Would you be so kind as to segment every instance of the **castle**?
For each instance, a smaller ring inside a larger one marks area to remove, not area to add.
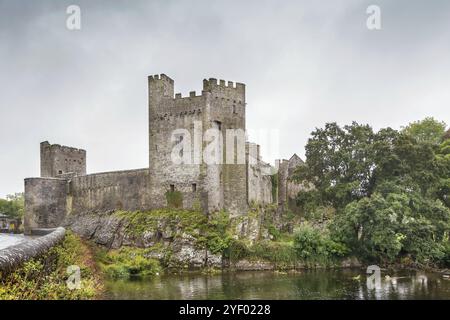
[[[194,90],[186,97],[174,92],[174,81],[164,74],[148,77],[149,142],[149,167],[144,169],[86,174],[86,150],[42,142],[40,146],[41,174],[39,178],[25,178],[25,216],[24,221],[26,233],[38,228],[51,228],[61,225],[68,215],[119,210],[147,210],[171,206],[186,209],[201,209],[205,214],[224,209],[234,215],[246,214],[251,203],[266,204],[277,202],[281,206],[288,205],[298,187],[288,180],[293,169],[303,161],[295,155],[289,160],[278,161],[279,173],[275,175],[274,168],[261,160],[259,145],[245,141],[246,109],[245,85],[212,78],[203,80],[203,90],[198,96]],[[202,152],[196,152],[196,146],[203,150],[214,138],[217,143],[220,161],[209,163],[201,160]],[[179,146],[177,153],[198,161],[184,162],[173,161],[174,149]],[[244,147],[242,153],[243,161],[239,161],[239,141]],[[273,188],[273,177],[277,177],[277,189]],[[194,148],[185,148],[185,143],[192,144]],[[211,137],[211,132],[218,132],[217,137]],[[226,143],[224,137],[230,138]]]

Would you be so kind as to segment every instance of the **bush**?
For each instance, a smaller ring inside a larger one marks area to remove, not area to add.
[[[450,243],[448,240],[444,245],[444,255],[442,259],[442,266],[446,268],[450,268]]]
[[[348,249],[342,244],[331,240],[328,235],[321,233],[321,231],[308,225],[302,225],[296,232],[294,238],[294,248],[299,259],[307,263],[316,263],[327,264],[346,255]]]
[[[147,250],[145,249],[124,247],[118,250],[112,250],[102,257],[101,265],[102,269],[106,275],[112,278],[129,278],[133,276],[150,276],[159,274],[161,270],[160,264],[157,260],[146,257]]]
[[[229,246],[225,251],[225,257],[229,258],[231,262],[236,262],[242,259],[243,259],[247,258],[250,254],[249,248],[247,246],[244,241],[238,240],[232,240]]]
[[[254,244],[251,248],[250,255],[255,258],[260,258],[267,261],[273,262],[277,268],[282,268],[293,267],[297,259],[296,253],[294,248],[291,243],[285,242],[262,241]]]

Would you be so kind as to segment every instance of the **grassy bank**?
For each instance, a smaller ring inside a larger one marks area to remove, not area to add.
[[[151,252],[152,249],[147,249],[127,247],[123,247],[117,250],[112,250],[108,251],[103,248],[97,247],[95,251],[95,259],[103,274],[107,277],[115,279],[119,278],[123,279],[127,279],[133,276],[151,276],[158,275],[162,270],[161,266],[158,260],[150,258],[146,255]]]
[[[38,258],[33,259],[25,263],[13,273],[4,276],[0,281],[0,300],[60,300],[93,299],[100,295],[102,291],[101,279],[96,271],[97,270],[90,249],[79,237],[68,231],[62,243],[52,248],[44,255]],[[81,285],[80,289],[70,290],[66,282],[70,275],[67,271],[67,267],[76,265],[80,267],[80,275]]]

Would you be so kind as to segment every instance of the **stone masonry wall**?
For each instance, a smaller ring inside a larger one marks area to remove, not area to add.
[[[219,129],[224,140],[229,129],[245,132],[245,85],[212,78],[203,80],[203,90],[199,96],[193,91],[186,97],[174,93],[174,81],[165,75],[148,76],[149,106],[149,169],[144,169],[102,173],[86,175],[86,151],[59,145],[51,145],[47,142],[41,143],[41,174],[43,178],[25,179],[26,219],[29,228],[57,226],[69,214],[100,212],[116,210],[146,210],[167,207],[172,192],[181,193],[181,206],[186,209],[202,207],[205,213],[224,209],[235,215],[247,214],[249,201],[268,203],[272,202],[272,183],[269,175],[263,174],[270,166],[262,162],[258,154],[256,164],[237,163],[236,148],[227,150],[225,141],[221,141],[223,153],[223,162],[218,164],[206,164],[202,157],[205,147],[211,143],[204,134],[211,128]],[[190,155],[191,163],[177,163],[172,160],[173,148],[181,142],[185,142],[192,147],[190,151],[184,148],[178,154]],[[235,152],[235,163],[225,163],[229,152]],[[245,133],[242,139],[245,144]]]
[[[246,109],[245,85],[241,83],[234,83],[230,81],[219,80],[212,78],[203,81],[203,92],[210,92],[209,117],[212,123],[220,123],[221,131],[224,139],[226,136],[227,130],[232,129],[245,131],[246,127],[245,113]],[[219,187],[223,195],[223,207],[232,214],[246,214],[248,209],[247,188],[247,164],[230,163],[226,163],[225,159],[228,152],[233,152],[233,150],[227,150],[225,140],[223,144],[224,151],[223,156],[224,163],[220,168],[220,172],[214,174],[219,175],[218,179]],[[213,185],[209,185],[207,190],[216,190],[217,188]],[[209,180],[215,182],[212,176]],[[245,142],[242,147],[245,148]],[[236,155],[236,148],[234,152]]]
[[[68,183],[69,187],[68,206],[68,214],[76,214],[94,212],[104,212],[114,210],[126,210],[130,211],[139,210],[145,210],[151,208],[151,202],[149,196],[149,173],[148,169],[133,170],[112,172],[101,173],[75,177]]]
[[[273,202],[272,193],[272,185],[271,174],[273,174],[272,167],[268,164],[262,161],[259,152],[259,145],[247,142],[246,147],[247,168],[248,200],[249,204],[252,203],[269,204]]]
[[[202,193],[206,191],[203,187],[203,180],[202,167],[200,163],[174,163],[171,158],[173,147],[183,139],[194,138],[194,122],[198,122],[202,127],[205,122],[205,109],[206,99],[204,95],[199,96],[192,92],[189,97],[182,97],[179,93],[174,97],[173,80],[162,74],[148,78],[149,94],[149,169],[151,173],[150,178],[150,196],[154,207],[167,207],[166,193],[172,190],[181,193],[183,200],[181,205],[185,208],[192,208],[195,202],[200,204]],[[181,129],[176,135],[172,136],[175,129]],[[191,147],[191,160],[194,156],[194,151]],[[187,150],[183,150],[183,155],[187,154]],[[195,141],[190,141],[192,146]]]
[[[29,178],[25,180],[25,210],[24,225],[25,233],[30,233],[31,229],[40,228],[52,228],[59,227],[66,216],[67,211],[66,207],[67,203],[67,181],[63,179],[53,178]]]
[[[86,175],[86,151],[84,150],[55,144],[51,144],[47,141],[40,143],[41,171],[41,177],[58,177],[69,173],[77,175]]]
[[[152,174],[150,179],[151,197],[157,207],[162,207],[167,205],[165,197],[166,192],[173,190],[183,193],[183,207],[190,208],[192,203],[200,203],[205,211],[209,212],[224,209],[236,214],[244,214],[247,210],[247,183],[246,164],[205,164],[201,158],[196,162],[188,164],[174,163],[171,157],[173,147],[186,137],[183,133],[187,133],[191,140],[187,142],[191,147],[191,160],[195,159],[195,146],[201,144],[201,139],[209,128],[218,128],[222,133],[222,139],[226,136],[226,129],[238,129],[245,130],[245,84],[221,81],[212,78],[203,82],[203,90],[201,96],[192,91],[188,97],[183,97],[179,94],[174,94],[174,81],[165,75],[149,76],[148,82],[149,92],[149,167]],[[211,142],[203,140],[201,152]],[[174,130],[179,130],[179,136],[173,137]],[[193,133],[197,129],[200,135]],[[223,153],[223,162],[227,154]],[[193,126],[197,124],[200,128]]]
[[[8,247],[0,251],[0,275],[4,275],[13,271],[23,263],[29,260],[40,256],[59,243],[64,239],[65,233],[65,228],[60,227],[51,231],[50,233],[35,239],[25,241],[14,246]]]

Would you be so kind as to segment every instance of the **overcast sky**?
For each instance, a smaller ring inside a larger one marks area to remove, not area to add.
[[[211,77],[245,83],[247,87],[247,128],[255,130],[278,130],[281,142],[277,154],[264,154],[266,160],[290,157],[294,152],[304,157],[304,146],[311,131],[331,121],[346,124],[355,121],[371,124],[375,129],[388,126],[399,128],[409,122],[431,116],[450,124],[450,1],[373,0],[293,1],[108,1],[0,0],[0,198],[10,193],[23,191],[23,178],[39,176],[39,142],[46,141],[87,149],[88,172],[148,167],[147,74],[165,73],[175,80],[175,90],[186,95],[192,90],[201,91],[203,78]],[[66,7],[75,3],[81,7],[81,31],[69,31],[66,27]],[[381,30],[368,30],[366,26],[367,8],[371,3],[381,7]]]

